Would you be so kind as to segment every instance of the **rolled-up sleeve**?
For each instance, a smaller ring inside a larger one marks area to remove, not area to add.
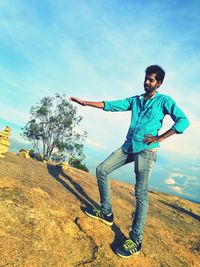
[[[124,111],[131,110],[132,108],[132,106],[134,101],[134,97],[128,97],[130,98],[126,98],[122,100],[108,101],[102,101],[104,102],[104,106],[103,110],[106,111],[116,112],[117,111]]]
[[[176,133],[177,133],[181,134],[189,125],[189,121],[185,114],[183,112],[176,104],[174,100],[169,97],[168,97],[167,101],[166,101],[164,106],[165,114],[166,114],[170,115],[172,119],[175,122],[174,125],[170,128],[176,131]]]

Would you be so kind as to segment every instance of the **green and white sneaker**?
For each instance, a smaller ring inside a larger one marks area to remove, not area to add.
[[[133,241],[132,239],[127,239],[123,244],[116,248],[116,254],[120,256],[120,257],[127,258],[134,254],[139,254],[141,249],[142,244],[137,241]]]
[[[107,225],[110,226],[114,225],[113,224],[114,218],[113,213],[109,216],[102,213],[101,210],[91,207],[89,207],[85,209],[85,212],[89,217],[100,220],[101,221]]]

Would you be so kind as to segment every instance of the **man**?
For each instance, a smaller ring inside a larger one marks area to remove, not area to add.
[[[98,166],[96,171],[101,203],[101,209],[86,208],[85,213],[92,218],[100,220],[106,224],[112,227],[114,218],[112,211],[110,192],[110,184],[107,175],[116,169],[130,162],[134,162],[136,181],[135,187],[136,207],[129,238],[122,244],[116,248],[116,252],[119,256],[127,258],[133,254],[137,254],[141,251],[143,233],[148,207],[148,188],[149,180],[153,165],[156,160],[157,149],[162,141],[170,136],[181,133],[189,126],[189,122],[184,113],[177,106],[173,99],[168,96],[158,93],[157,90],[164,81],[165,72],[159,65],[152,65],[146,68],[145,74],[144,86],[145,94],[133,96],[123,100],[96,102],[88,102],[71,96],[70,100],[74,101],[79,104],[85,106],[89,106],[102,109],[105,111],[132,111],[132,116],[130,126],[124,144],[114,152]],[[171,117],[175,124],[169,130],[160,135],[158,133],[162,126],[163,119],[168,113]]]

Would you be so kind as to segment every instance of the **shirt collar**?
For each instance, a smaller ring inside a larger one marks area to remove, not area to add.
[[[152,99],[159,94],[156,90],[156,93],[151,97],[148,99]],[[140,95],[139,98],[141,101],[143,99],[145,94],[144,93]]]

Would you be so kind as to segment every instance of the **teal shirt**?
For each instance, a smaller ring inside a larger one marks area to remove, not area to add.
[[[159,147],[159,143],[157,142],[150,145],[143,143],[143,139],[144,139],[146,135],[158,136],[158,132],[161,128],[165,115],[170,115],[170,116],[174,122],[173,126],[171,128],[180,134],[189,126],[189,122],[186,116],[180,108],[178,107],[173,99],[166,95],[161,94],[157,92],[154,96],[150,98],[144,103],[144,94],[137,96],[130,97],[123,100],[109,101],[104,101],[104,110],[113,112],[120,111],[131,111],[132,114],[130,126],[127,134],[126,139],[122,147],[123,150],[128,153],[137,153],[143,150]]]

